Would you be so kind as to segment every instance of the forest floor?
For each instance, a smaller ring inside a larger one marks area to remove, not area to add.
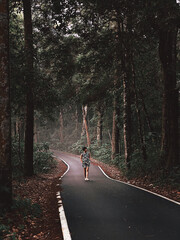
[[[56,185],[60,183],[59,179],[63,174],[67,168],[64,163],[58,160],[57,163],[57,167],[51,170],[51,172],[46,174],[39,174],[32,177],[23,179],[21,182],[13,181],[13,193],[16,197],[19,196],[20,200],[19,205],[23,205],[21,209],[16,209],[4,216],[5,222],[2,224],[9,225],[10,228],[8,232],[2,239],[7,240],[13,239],[24,240],[38,239],[39,240],[62,240],[62,234],[60,224],[56,194],[59,190],[60,186]],[[22,202],[22,199],[30,199],[32,203],[31,205],[32,207],[34,203],[35,208],[34,210],[35,214],[40,216],[32,216],[32,212],[23,217],[22,214],[23,208],[29,208],[30,206],[26,202]],[[40,214],[38,213],[40,209]]]
[[[59,219],[57,199],[56,194],[60,187],[56,185],[59,184],[59,179],[63,174],[67,168],[64,163],[57,159],[57,168],[52,169],[50,173],[36,175],[30,178],[26,178],[22,181],[13,181],[13,192],[14,196],[19,196],[20,202],[22,198],[23,199],[31,199],[31,205],[38,206],[34,210],[36,214],[41,209],[40,216],[32,216],[32,212],[23,216],[22,211],[24,211],[23,208],[29,208],[27,202],[22,203],[19,205],[24,205],[22,209],[15,208],[11,213],[7,213],[4,219],[0,219],[0,220],[4,220],[3,224],[10,227],[7,232],[2,239],[7,240],[13,239],[24,240],[31,240],[35,239],[44,240],[63,240],[62,235],[60,223]],[[117,167],[100,162],[92,158],[92,163],[101,167],[107,175],[114,179],[138,186],[176,201],[180,203],[180,191],[174,188],[170,185],[158,185],[153,183],[151,177],[135,178],[129,180],[125,177],[123,175]]]

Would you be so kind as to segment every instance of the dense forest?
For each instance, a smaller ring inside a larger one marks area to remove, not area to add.
[[[12,204],[12,179],[18,172],[25,176],[31,176],[36,172],[37,156],[38,151],[46,152],[49,148],[79,154],[83,146],[87,146],[91,152],[93,158],[118,166],[127,176],[150,174],[155,177],[165,178],[169,176],[173,177],[177,183],[180,179],[180,172],[178,116],[180,76],[179,70],[180,50],[180,34],[179,29],[180,19],[179,2],[175,0],[103,0],[60,0],[1,0],[0,5],[0,150],[0,205]]]

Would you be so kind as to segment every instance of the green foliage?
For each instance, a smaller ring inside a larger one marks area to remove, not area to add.
[[[44,143],[40,144],[36,144],[34,147],[34,169],[35,173],[42,173],[42,172],[46,173],[51,169],[56,166],[56,162],[55,162],[51,152],[49,152],[49,147],[48,143]]]
[[[26,218],[30,219],[29,218],[33,219],[34,218],[40,218],[42,214],[42,210],[39,204],[37,203],[31,203],[33,202],[29,199],[22,199],[18,197],[19,198],[13,199],[13,203],[11,207],[11,211],[14,215],[15,216],[20,216],[25,220]],[[11,240],[16,240],[18,239],[16,233],[12,233],[11,231],[11,227],[9,226],[13,226],[14,220],[16,218],[10,219],[12,218],[7,218],[9,210],[5,209],[4,210],[4,211],[0,213],[0,220],[3,220],[4,224],[0,224],[0,239],[4,239],[8,234],[8,239]],[[18,229],[22,231],[22,230],[26,227],[22,224],[18,226]]]
[[[82,149],[86,144],[85,145],[86,137],[84,136],[82,136],[78,141],[71,146],[69,148],[70,152],[77,154],[78,154],[82,153]]]
[[[28,216],[31,216],[33,218],[37,218],[41,216],[42,212],[42,211],[39,204],[35,203],[31,203],[33,202],[29,199],[22,199],[18,198],[13,201],[12,210],[17,212],[22,215],[23,219],[24,218]]]
[[[39,173],[45,173],[49,171],[51,169],[56,166],[56,162],[55,162],[51,152],[49,150],[49,144],[47,143],[42,143],[40,144],[34,144],[34,171],[36,174]],[[24,161],[24,142],[19,142],[19,141],[18,137],[14,137],[13,139],[12,137],[12,161],[13,177],[17,179],[17,178],[21,178],[23,177]]]
[[[9,233],[10,227],[6,225],[2,224],[0,224],[0,238]]]
[[[107,143],[102,144],[102,146],[98,146],[98,144],[96,141],[93,145],[92,143],[90,149],[93,159],[94,158],[98,160],[106,163],[110,163],[111,161],[111,145]]]

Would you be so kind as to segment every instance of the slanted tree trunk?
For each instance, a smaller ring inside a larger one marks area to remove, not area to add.
[[[11,155],[11,126],[10,105],[10,90],[9,67],[9,14],[8,10],[9,6],[8,1],[2,0],[0,3],[0,207],[8,206],[11,205],[12,197],[12,188]]]
[[[59,131],[60,137],[60,143],[63,143],[64,139],[64,134],[63,133],[64,129],[63,116],[63,114],[61,110],[60,113],[59,119],[60,125],[60,133]]]
[[[117,156],[115,155],[119,154],[119,125],[118,127],[119,121],[119,117],[120,113],[119,106],[118,97],[116,96],[114,96],[113,105],[113,117],[112,134],[112,142],[111,140],[112,146],[112,153],[111,158],[112,160]]]
[[[82,106],[83,120],[83,124],[86,134],[87,142],[87,146],[90,147],[90,138],[88,129],[87,118],[87,105],[83,106]]]
[[[32,176],[34,172],[33,167],[33,142],[34,120],[34,110],[33,89],[33,44],[32,27],[31,6],[31,1],[29,0],[23,0],[24,16],[24,29],[25,45],[26,67],[25,78],[27,91],[26,102],[26,119],[25,140],[25,151],[24,168],[24,172],[25,176]]]
[[[103,133],[103,108],[102,106],[98,104],[97,109],[97,140],[98,146],[101,146],[102,145]]]
[[[179,159],[179,155],[178,150],[179,152],[178,125],[178,91],[176,88],[177,81],[176,80],[176,48],[177,32],[177,28],[166,29],[166,27],[163,28],[165,29],[161,29],[159,35],[159,53],[162,69],[163,94],[162,115],[162,131],[161,154],[162,164],[167,170],[180,163]]]

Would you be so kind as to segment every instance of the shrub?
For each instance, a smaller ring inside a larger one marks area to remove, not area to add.
[[[49,144],[47,143],[37,143],[39,144],[34,144],[34,151],[33,155],[34,161],[34,172],[36,173],[40,173],[44,172],[45,173],[47,172],[52,168],[56,166],[56,162],[54,160],[53,155],[49,150]],[[24,161],[24,142],[18,142],[18,138],[16,137],[15,136],[12,140],[12,162],[13,178],[21,178],[23,177]]]
[[[23,217],[31,216],[32,218],[36,217],[40,217],[42,212],[42,211],[39,204],[35,203],[33,204],[31,200],[29,199],[22,199],[18,198],[14,200],[13,201],[12,210],[19,212],[19,214]]]
[[[96,158],[98,160],[106,163],[110,163],[111,159],[111,145],[106,143],[104,144],[101,145],[103,146],[98,146],[97,142],[93,143],[95,144],[91,144],[90,150],[92,155],[92,157]]]
[[[75,143],[69,148],[70,152],[74,153],[75,154],[80,154],[82,151],[82,149],[85,145],[85,136],[82,136],[84,137],[80,137],[82,138]]]
[[[36,144],[34,147],[34,156],[33,154],[34,160],[34,172],[36,173],[40,173],[44,172],[45,173],[49,171],[51,169],[56,166],[56,163],[51,152],[49,151],[49,147],[48,143],[43,143],[41,144]]]

